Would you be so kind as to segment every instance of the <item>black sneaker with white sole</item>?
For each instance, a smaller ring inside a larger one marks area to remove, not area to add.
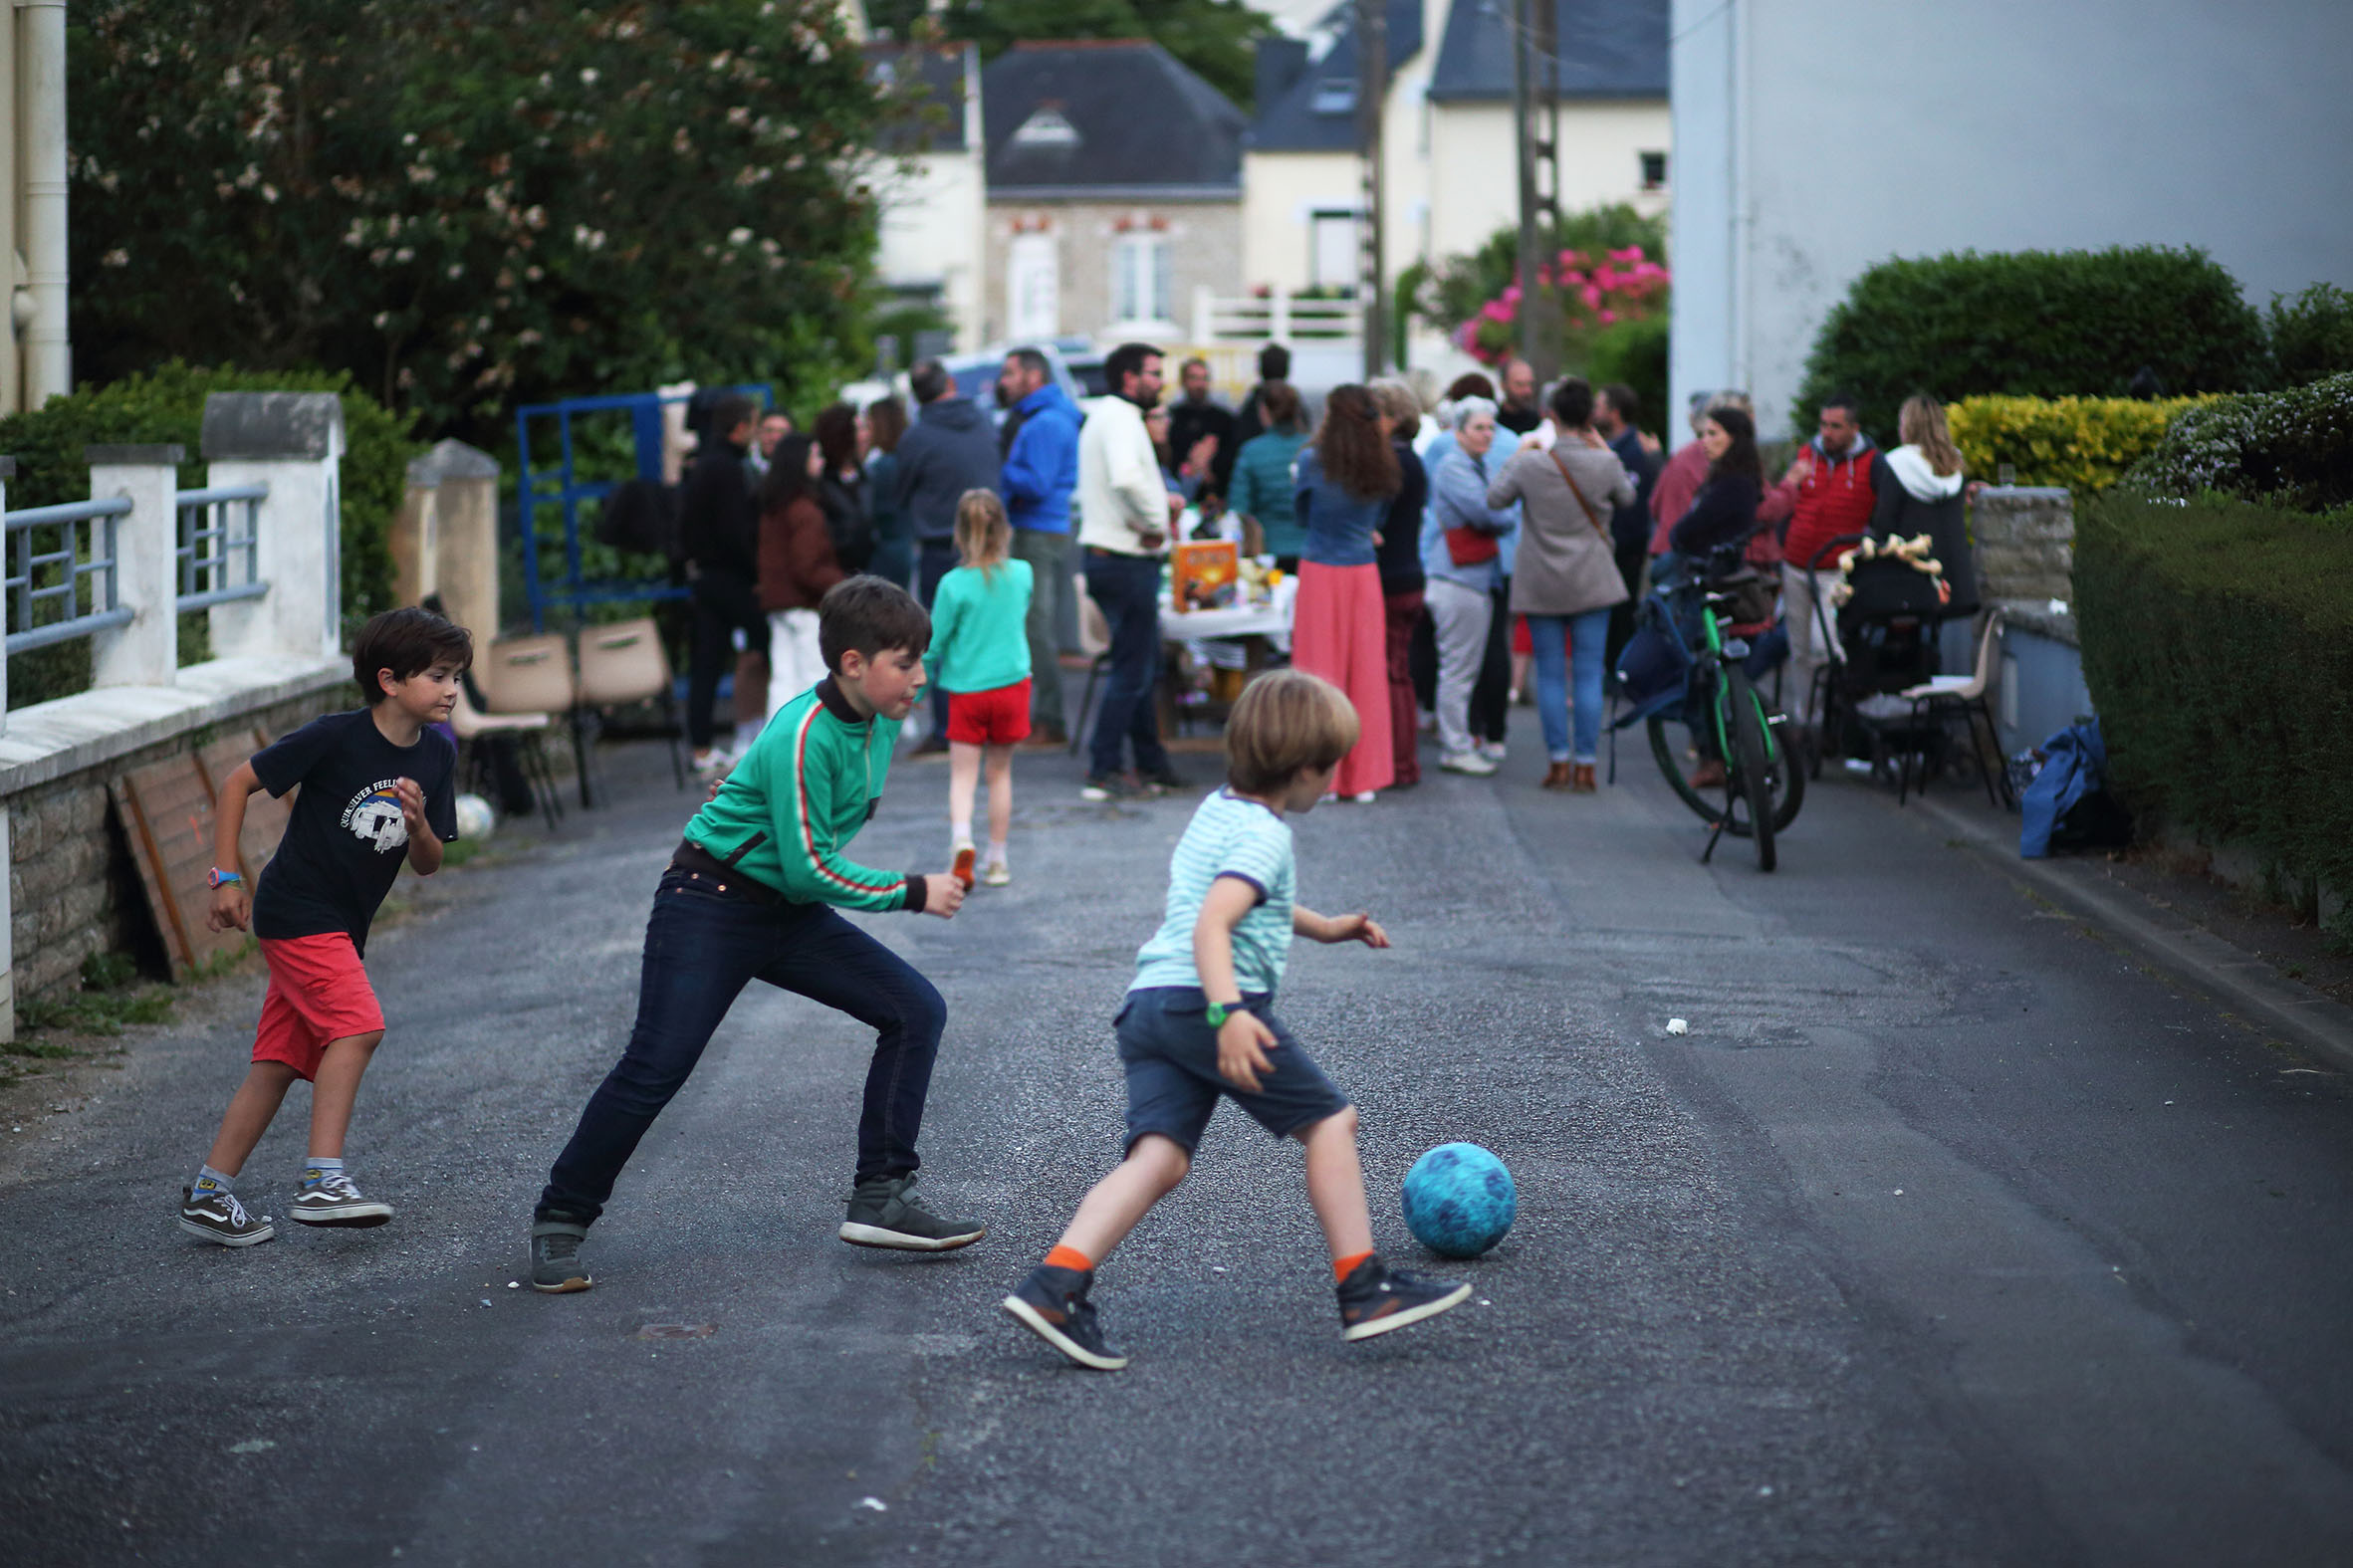
[[[291,1218],[304,1225],[323,1227],[367,1228],[384,1225],[394,1216],[390,1205],[368,1199],[341,1172],[330,1172],[314,1182],[307,1181],[290,1206]]]
[[[1336,1287],[1344,1340],[1354,1341],[1383,1334],[1446,1312],[1470,1296],[1472,1287],[1467,1283],[1426,1278],[1402,1269],[1390,1269],[1377,1254],[1360,1261]]]
[[[1076,1365],[1096,1370],[1118,1370],[1127,1366],[1129,1358],[1106,1345],[1088,1294],[1093,1276],[1091,1270],[1078,1270],[1041,1263],[1001,1303],[1002,1310],[1042,1338]]]
[[[215,1190],[199,1196],[190,1188],[184,1188],[179,1227],[187,1232],[224,1245],[241,1247],[271,1240],[277,1232],[270,1216],[252,1217],[231,1191]]]
[[[837,1233],[843,1241],[862,1246],[919,1251],[943,1251],[956,1249],[980,1240],[988,1233],[984,1223],[944,1218],[930,1209],[924,1199],[912,1192],[918,1178],[911,1176],[871,1179],[857,1184],[849,1198],[845,1220]]]
[[[568,1219],[537,1219],[531,1229],[531,1276],[534,1289],[547,1293],[567,1293],[589,1289],[594,1281],[579,1254],[587,1232],[587,1225]]]
[[[1146,797],[1146,791],[1140,784],[1133,783],[1123,774],[1092,773],[1086,778],[1081,790],[1081,798],[1090,802],[1123,801]]]

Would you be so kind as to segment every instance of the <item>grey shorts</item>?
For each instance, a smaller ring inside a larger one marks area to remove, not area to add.
[[[1205,1020],[1206,997],[1195,988],[1157,988],[1131,992],[1114,1022],[1127,1085],[1126,1148],[1148,1133],[1166,1137],[1193,1153],[1222,1096],[1230,1098],[1277,1139],[1289,1136],[1346,1109],[1350,1104],[1260,998],[1245,998],[1276,1037],[1271,1071],[1260,1075],[1260,1089],[1247,1092],[1227,1082],[1218,1071],[1217,1031]]]

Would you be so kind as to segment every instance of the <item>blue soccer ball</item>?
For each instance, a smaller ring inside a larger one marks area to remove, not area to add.
[[[1419,1158],[1406,1176],[1402,1191],[1403,1216],[1412,1234],[1432,1251],[1453,1258],[1477,1257],[1497,1244],[1509,1232],[1517,1214],[1516,1186],[1508,1169],[1495,1154],[1476,1144],[1457,1142],[1436,1147]]]

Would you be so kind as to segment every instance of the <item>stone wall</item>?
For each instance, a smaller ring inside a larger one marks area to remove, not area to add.
[[[1990,600],[2021,601],[2044,607],[2053,599],[2072,604],[2072,521],[2071,494],[2062,488],[1990,487],[1980,492],[1972,507],[1971,522],[1976,546],[1975,564],[1983,596]]]
[[[208,725],[19,791],[7,799],[10,853],[9,881],[15,993],[19,998],[74,990],[85,958],[100,952],[123,950],[159,976],[165,969],[164,949],[144,894],[125,832],[112,801],[111,782],[125,773],[177,756],[190,755],[219,737],[257,728],[273,739],[320,715],[350,706],[353,696],[347,681]]]

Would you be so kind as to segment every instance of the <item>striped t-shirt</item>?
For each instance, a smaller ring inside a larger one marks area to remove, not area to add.
[[[1276,811],[1222,787],[1202,800],[1173,853],[1163,926],[1138,952],[1138,973],[1130,989],[1202,986],[1194,960],[1193,937],[1200,912],[1215,881],[1221,876],[1239,877],[1258,889],[1261,898],[1236,927],[1231,945],[1239,991],[1246,995],[1271,995],[1279,988],[1292,939],[1294,878],[1292,829]]]

